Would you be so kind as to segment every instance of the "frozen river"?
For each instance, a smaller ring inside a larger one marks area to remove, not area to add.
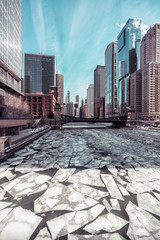
[[[35,141],[14,154],[10,159],[0,165],[0,179],[1,183],[0,192],[0,239],[6,240],[37,239],[60,239],[79,240],[88,239],[92,240],[107,239],[115,240],[124,239],[160,239],[160,132],[124,128],[120,129],[113,129],[108,127],[103,129],[66,129],[62,131],[50,131]]]

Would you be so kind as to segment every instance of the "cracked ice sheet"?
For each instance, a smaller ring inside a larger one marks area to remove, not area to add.
[[[51,237],[47,229],[47,227],[46,227],[42,229],[41,229],[37,236],[36,236],[35,240],[47,240],[51,239]]]
[[[90,197],[96,200],[98,200],[103,197],[108,196],[109,194],[108,192],[104,192],[88,186],[81,184],[75,183],[70,185],[69,184],[68,189],[71,191],[76,191],[81,192],[81,193]]]
[[[80,192],[74,191],[74,189],[72,188],[70,188],[64,185],[59,183],[55,183],[41,196],[37,199],[36,199],[34,203],[35,211],[36,213],[53,210],[70,210],[75,211],[90,207],[97,204],[98,202],[95,200],[86,196],[85,196]]]
[[[143,193],[148,191],[152,191],[154,188],[152,189],[149,185],[141,183],[142,182],[135,182],[131,183],[127,184],[127,185],[126,189],[130,192],[134,193],[135,194]]]
[[[126,212],[128,213],[129,217],[129,228],[127,234],[131,240],[140,239],[146,239],[144,240],[153,239],[160,239],[160,222],[150,214],[137,206],[131,202],[129,202],[126,208]]]
[[[93,235],[76,235],[72,234],[74,235],[70,234],[68,236],[68,240],[81,240],[85,239],[90,240],[125,240],[121,235],[117,233],[112,233],[114,234],[100,234],[95,236]]]
[[[110,212],[112,209],[111,204],[110,206],[109,202],[105,199],[102,201],[104,205],[108,212]]]
[[[67,180],[69,176],[73,174],[74,173],[76,169],[74,168],[70,168],[72,169],[59,169],[54,176],[51,181],[53,182],[56,181],[62,182]]]
[[[12,208],[6,208],[2,210],[0,212],[0,222],[11,212]]]
[[[144,194],[139,194],[137,195],[137,199],[139,207],[150,212],[160,216],[160,202],[150,194],[148,193],[142,193]]]
[[[87,170],[83,170],[69,177],[67,181],[73,183],[71,182],[77,183],[81,183],[81,184],[97,186],[103,186],[104,188],[104,185],[101,180],[100,177],[100,170],[96,169],[85,169]]]
[[[1,173],[0,174],[0,179],[4,178],[5,176],[9,181],[13,179],[16,175],[14,174],[10,171],[6,171]]]
[[[6,191],[2,188],[0,186],[0,201],[3,200],[6,193]]]
[[[0,210],[1,210],[11,205],[13,203],[9,202],[5,202],[1,201],[0,204]]]
[[[99,204],[96,205],[88,210],[74,212],[72,213],[68,213],[56,218],[49,221],[47,221],[47,224],[51,233],[53,239],[66,235],[75,231],[83,226],[93,220],[104,210],[104,206]]]
[[[29,173],[24,175],[13,180],[8,183],[6,183],[2,184],[2,187],[14,197],[16,198],[16,197],[20,198],[29,194],[32,193],[38,192],[46,189],[47,188],[47,184],[42,184],[45,183],[52,177],[50,177],[45,175],[39,174],[32,172]]]
[[[149,183],[147,182],[152,182],[158,179],[159,179],[160,174],[160,170],[156,168],[152,169],[153,168],[145,169],[147,168],[142,169],[144,168],[137,168],[137,171],[136,171],[132,169],[128,169],[128,175],[132,181],[138,182]]]
[[[107,165],[108,170],[114,175],[117,176],[118,171],[116,167],[115,166],[110,164],[111,165]]]
[[[96,234],[100,232],[102,230],[109,232],[113,232],[118,230],[125,226],[125,225],[129,222],[111,213],[108,213],[108,214],[100,216],[93,222],[84,227],[85,228],[83,229],[91,234]]]
[[[17,207],[7,215],[7,217],[1,222],[0,227],[0,239],[6,240],[10,240],[17,239],[15,240],[29,239],[36,228],[40,222],[42,218],[38,216],[37,216],[32,212],[30,210],[26,210],[20,207]]]
[[[112,198],[118,199],[120,200],[124,200],[119,190],[115,181],[113,177],[109,175],[101,174],[101,176],[106,186],[106,187],[108,190]]]
[[[116,210],[121,211],[121,209],[119,203],[117,199],[110,199],[112,206],[112,208]]]
[[[123,196],[130,196],[130,195],[126,189],[122,186],[119,184],[118,185],[118,186]]]

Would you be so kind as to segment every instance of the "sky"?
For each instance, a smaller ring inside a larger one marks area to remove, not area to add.
[[[97,65],[105,65],[104,53],[108,44],[116,40],[118,35],[121,30],[122,26],[126,23],[129,18],[136,18],[142,20],[142,31],[144,35],[150,26],[154,26],[155,23],[160,23],[160,0],[22,0],[22,53],[42,53],[56,56],[56,70],[64,75],[64,96],[66,96],[68,90],[70,90],[71,100],[75,102],[75,96],[79,95],[81,101],[82,97],[86,98],[88,85],[94,83],[94,71]]]

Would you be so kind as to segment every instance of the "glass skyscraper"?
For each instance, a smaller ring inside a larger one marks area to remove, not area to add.
[[[49,89],[48,90],[49,86],[53,86],[56,85],[55,76],[55,56],[53,55],[49,55],[35,54],[25,53],[25,80],[26,82],[29,76],[32,78],[32,88],[31,93],[42,92],[45,94],[47,94]],[[26,93],[26,88],[25,91]]]
[[[0,118],[24,118],[28,112],[28,107],[27,103],[25,103],[23,99],[23,95],[21,91],[21,80],[22,82],[21,75],[22,64],[21,43],[21,0],[0,0]]]
[[[127,110],[127,109],[130,105],[130,74],[134,72],[140,68],[140,54],[141,32],[141,20],[133,19],[128,19],[127,23],[125,25],[118,36],[117,57],[117,78],[118,94],[118,98],[119,110],[120,114],[125,114]]]
[[[12,1],[8,0],[1,0],[0,3],[0,60],[20,78],[21,78],[22,54],[21,53],[21,0]]]
[[[116,77],[117,65],[117,41],[110,43],[107,47],[105,53],[105,117],[111,117],[117,113],[117,81]]]

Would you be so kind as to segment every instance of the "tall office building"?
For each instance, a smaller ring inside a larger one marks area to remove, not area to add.
[[[74,103],[73,102],[69,102],[66,106],[67,110],[67,115],[70,116],[74,116]]]
[[[70,91],[68,89],[65,101],[67,105],[70,101]]]
[[[57,92],[57,96],[59,99],[61,107],[63,106],[64,98],[63,100],[64,96],[63,98],[64,94],[64,79],[63,75],[58,72],[56,75],[56,80]]]
[[[24,116],[28,108],[23,99],[23,95],[21,92],[21,67],[22,63],[21,46],[21,0],[12,1],[8,0],[0,1],[0,117],[11,118],[19,118]]]
[[[154,27],[150,27],[150,28],[145,35],[142,40],[141,45],[140,51],[141,55],[141,69],[143,69],[143,68],[147,63],[151,62],[155,62],[160,63],[160,24],[155,24]]]
[[[94,116],[94,84],[90,84],[88,88],[87,89],[87,118],[90,118]]]
[[[117,102],[117,77],[116,79],[117,71],[117,41],[110,43],[107,47],[105,53],[105,117],[111,117],[117,113],[118,113]]]
[[[130,106],[135,110],[132,113],[132,119],[137,119],[135,120],[141,119],[142,102],[142,73],[141,68],[130,75],[130,85],[131,83],[130,90]]]
[[[76,104],[80,105],[79,104],[79,95],[76,95],[75,100]]]
[[[142,80],[142,118],[145,119],[160,119],[160,24],[155,24],[154,27],[150,28],[144,37],[143,37],[141,45],[141,60]]]
[[[13,1],[8,0],[2,1],[0,1],[0,27],[1,31],[0,38],[0,58],[8,68],[12,71],[21,79],[22,54],[21,56],[21,0]]]
[[[32,78],[32,93],[41,92],[42,92],[45,94],[49,93],[48,92],[48,88],[51,86],[55,86],[56,85],[55,76],[55,72],[56,68],[55,63],[55,56],[53,55],[33,54],[29,53],[25,53],[25,81],[30,75]]]
[[[75,100],[74,111],[75,111],[74,115],[75,117],[79,117],[80,113],[79,109],[80,111],[79,104],[79,95],[77,95],[75,96]]]
[[[141,21],[136,19],[129,19],[123,28],[118,36],[117,52],[117,78],[118,94],[118,98],[119,110],[120,114],[125,114],[127,110],[127,109],[130,105],[130,74],[134,72],[140,68],[140,53],[141,31]]]
[[[105,109],[104,105],[105,93],[105,66],[102,66],[98,65],[94,71],[94,117],[97,118],[103,118],[104,116]]]

